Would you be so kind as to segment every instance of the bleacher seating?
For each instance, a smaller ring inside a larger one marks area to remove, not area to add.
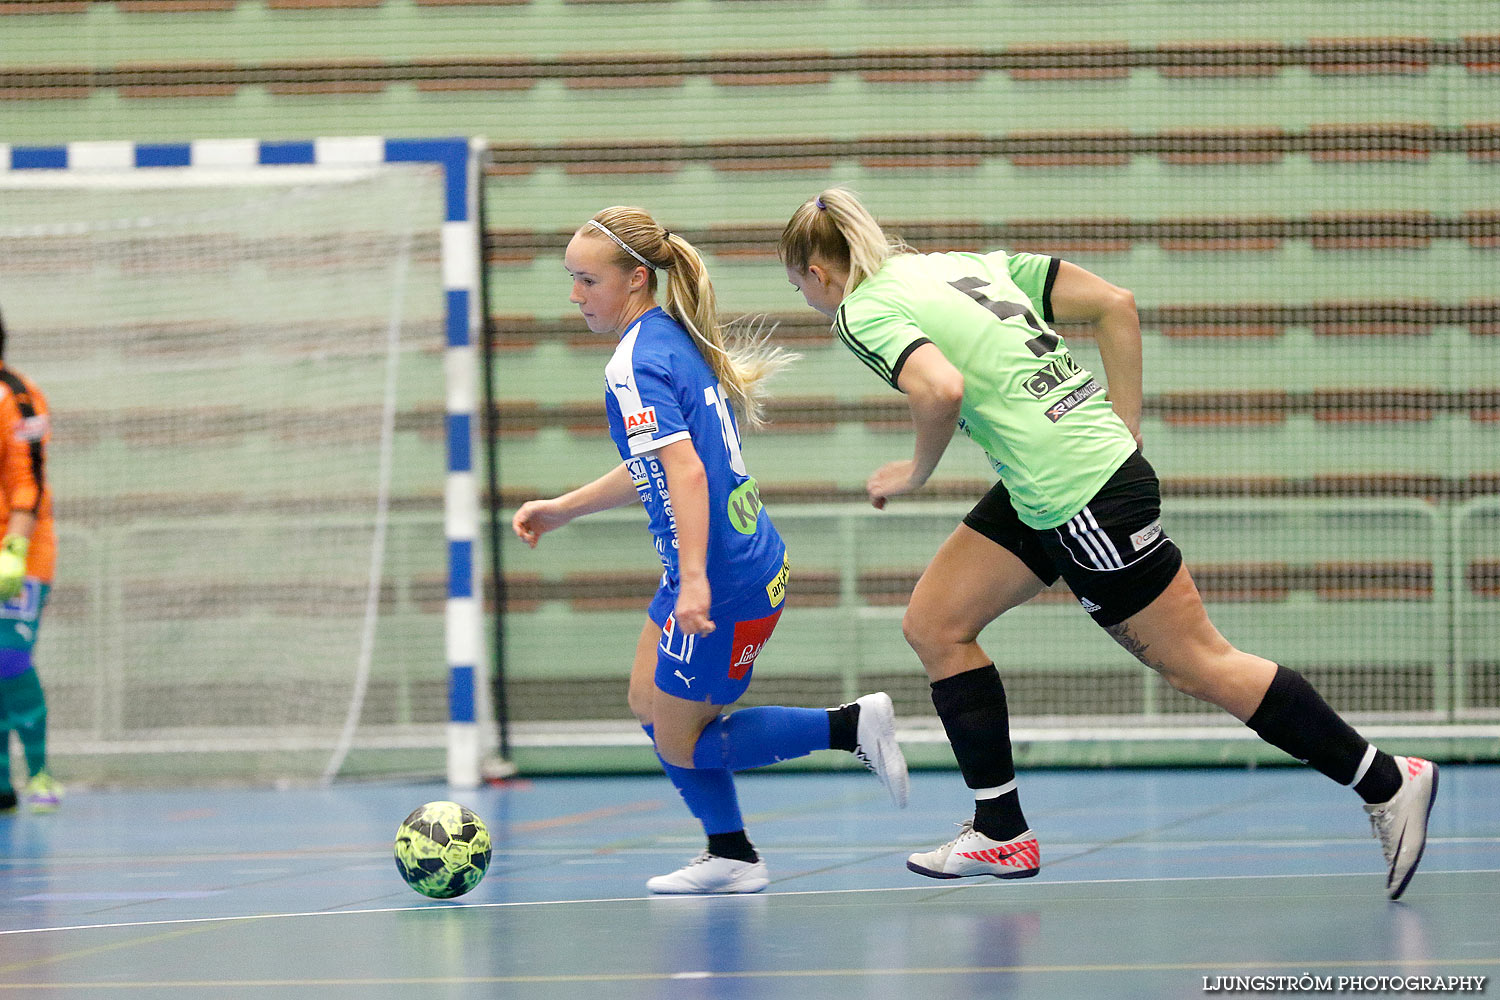
[[[848,182],[906,239],[924,249],[1009,249],[1057,253],[1133,290],[1141,309],[1147,372],[1145,439],[1168,494],[1168,518],[1224,631],[1240,644],[1305,665],[1352,709],[1500,710],[1500,648],[1486,624],[1500,600],[1500,531],[1485,501],[1500,485],[1500,199],[1500,31],[1493,25],[1406,7],[1336,39],[1300,3],[1267,2],[1267,23],[1182,24],[1174,3],[1131,4],[1065,41],[1008,2],[976,25],[971,4],[910,13],[870,0],[844,25],[821,9],[789,29],[787,2],[621,4],[580,0],[210,0],[103,2],[0,3],[0,29],[15,42],[0,59],[0,89],[15,147],[81,137],[177,140],[218,135],[469,134],[489,136],[485,241],[503,507],[563,490],[607,469],[615,459],[602,422],[600,374],[611,347],[570,313],[560,254],[575,227],[606,204],[641,203],[706,252],[727,317],[765,314],[803,361],[778,384],[768,432],[746,439],[747,459],[793,547],[795,604],[753,695],[843,696],[872,679],[892,685],[906,710],[927,711],[918,668],[898,637],[899,606],[930,552],[988,480],[983,458],[957,440],[927,493],[939,507],[877,522],[859,510],[864,476],[908,447],[904,403],[852,360],[785,282],[773,246],[787,215],[825,183]],[[654,570],[639,524],[621,515],[547,539],[536,554],[504,539],[510,668],[519,719],[619,713],[620,697],[589,694],[591,678],[621,679]],[[1026,713],[1192,711],[1095,633],[1060,590],[991,633]],[[58,417],[60,509],[63,519],[172,510],[174,489],[118,492],[89,473],[90,450],[129,448],[145,472],[173,482],[195,447],[246,446],[232,413],[203,412],[189,441],[164,441],[147,420],[107,404]],[[414,516],[436,499],[429,474],[441,436],[440,357],[416,359],[422,391],[404,398],[397,445],[399,506]],[[389,585],[393,609],[441,618],[440,550]],[[198,598],[226,611],[244,597],[222,580]],[[63,582],[58,617],[87,604],[76,581]],[[1085,365],[1100,370],[1087,336],[1063,330]],[[309,450],[336,444],[336,428],[298,442]],[[347,500],[334,463],[320,489]],[[406,696],[394,680],[377,713]],[[650,17],[669,17],[672,31],[645,32]],[[430,691],[413,704],[441,711]]]

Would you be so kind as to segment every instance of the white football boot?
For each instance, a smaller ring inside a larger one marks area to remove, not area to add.
[[[895,721],[893,705],[888,693],[878,692],[859,697],[854,703],[860,708],[857,725],[855,756],[876,774],[887,790],[896,806],[903,809],[908,805],[909,777],[906,761],[895,736]]]
[[[1390,900],[1401,896],[1420,862],[1425,848],[1428,820],[1438,788],[1438,766],[1421,758],[1394,756],[1402,777],[1402,785],[1395,795],[1385,803],[1363,806],[1369,815],[1374,835],[1379,840],[1388,866],[1387,889]]]

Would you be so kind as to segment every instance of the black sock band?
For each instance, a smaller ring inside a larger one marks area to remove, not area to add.
[[[759,860],[758,855],[743,829],[737,831],[708,835],[708,852],[713,855],[727,859],[752,863]]]
[[[860,709],[859,704],[851,703],[839,707],[827,710],[829,718],[829,749],[854,752],[857,746],[857,728]]]
[[[1389,801],[1401,788],[1402,780],[1401,772],[1392,756],[1382,751],[1377,751],[1374,759],[1363,777],[1355,782],[1354,789],[1366,803],[1376,804]]]
[[[1013,780],[1015,776],[1005,692],[996,668],[991,664],[976,670],[967,671],[931,684],[932,701],[942,722],[967,786],[972,789],[987,789],[999,787]]]
[[[974,819],[974,829],[996,841],[1005,842],[1016,839],[1028,829],[1028,824],[1020,807],[1018,791],[1012,790],[997,797],[977,800]]]
[[[1296,758],[1309,764],[1338,783],[1348,785],[1353,783],[1364,759],[1369,744],[1334,711],[1302,675],[1279,664],[1276,673],[1260,705],[1245,724],[1267,742]]]

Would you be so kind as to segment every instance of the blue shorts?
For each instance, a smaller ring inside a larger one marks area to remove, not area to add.
[[[17,676],[33,668],[31,652],[36,640],[42,614],[52,587],[34,578],[28,577],[24,579],[22,592],[10,601],[0,605],[0,680]]]
[[[675,697],[724,706],[737,701],[749,686],[754,662],[770,637],[785,606],[788,569],[785,560],[774,575],[732,601],[712,609],[715,630],[707,635],[691,636],[677,630],[673,613],[677,593],[661,589],[650,607],[651,620],[663,628],[657,651],[656,688]]]

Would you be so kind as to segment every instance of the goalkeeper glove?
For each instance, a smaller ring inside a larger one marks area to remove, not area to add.
[[[26,570],[26,564],[29,547],[29,540],[21,535],[12,534],[5,537],[0,547],[0,602],[9,602],[21,592]]]

